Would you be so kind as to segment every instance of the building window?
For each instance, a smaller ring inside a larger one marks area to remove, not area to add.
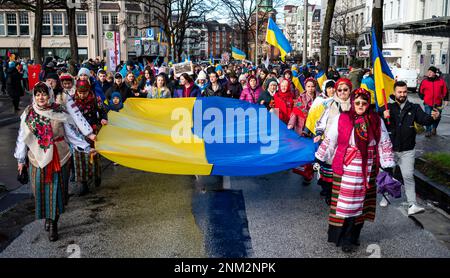
[[[4,14],[0,13],[0,36],[4,36],[5,34],[5,21]]]
[[[29,35],[29,23],[28,12],[20,12],[19,15],[19,27],[20,35]]]
[[[50,18],[50,14],[48,13],[44,13],[42,21],[42,35],[51,35],[51,31],[50,24],[51,26]]]
[[[116,25],[118,24],[118,15],[116,14],[111,14],[111,24]]]
[[[87,35],[87,22],[86,13],[77,13],[76,16],[77,34],[78,35]]]
[[[52,23],[53,35],[56,36],[62,36],[63,34],[63,20],[62,13],[52,13]]]
[[[110,14],[102,14],[102,24],[107,25],[109,25],[110,24],[109,15]]]
[[[13,35],[11,36],[17,35],[17,15],[14,13],[8,13],[6,14],[7,18],[7,22],[8,28],[7,26],[8,34],[9,35]]]

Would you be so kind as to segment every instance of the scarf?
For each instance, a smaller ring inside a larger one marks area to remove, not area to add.
[[[94,109],[95,109],[96,102],[96,98],[94,94],[90,91],[86,98],[82,99],[80,97],[78,93],[75,94],[75,103],[77,107],[78,107],[82,114],[85,114]]]
[[[336,93],[333,97],[333,99],[338,105],[341,111],[341,112],[345,112],[350,111],[351,107],[351,101],[349,97],[346,101],[345,101],[339,98],[338,97]]]
[[[305,118],[306,118],[310,109],[315,98],[314,96],[311,96],[305,92],[299,96],[295,105],[295,107],[292,112],[298,116]]]
[[[194,82],[191,82],[189,88],[188,88],[185,86],[183,86],[183,97],[190,97],[190,94],[195,85]]]

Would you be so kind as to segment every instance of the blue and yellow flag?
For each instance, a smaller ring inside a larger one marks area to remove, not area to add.
[[[249,176],[266,174],[290,169],[313,162],[316,146],[310,138],[301,137],[287,127],[275,114],[268,112],[265,107],[230,98],[210,97],[206,98],[178,98],[162,99],[128,98],[120,112],[109,111],[108,116],[108,124],[102,128],[97,136],[96,149],[103,156],[124,166],[145,171],[171,174],[200,175]]]
[[[300,92],[298,93],[303,93],[305,91],[303,86],[299,78],[299,76],[297,70],[292,70],[292,82],[297,90]]]
[[[237,60],[244,60],[246,58],[246,54],[242,51],[233,46],[231,46],[232,52],[232,57]]]
[[[378,47],[376,39],[375,32],[374,28],[372,28],[372,57],[373,69],[375,85],[375,91],[376,105],[380,107],[385,105],[387,108],[387,103],[389,99],[389,96],[393,93],[395,80],[391,71],[382,54],[382,53]]]
[[[266,41],[270,44],[279,49],[281,54],[281,57],[284,61],[284,58],[288,53],[292,51],[292,48],[289,42],[274,21],[269,17],[268,25],[267,30],[266,37]]]
[[[321,70],[317,73],[316,77],[315,77],[318,83],[319,89],[322,90],[322,86],[324,82],[325,81],[327,80],[327,76],[326,76],[324,71],[322,70]]]
[[[361,82],[361,86],[360,87],[370,92],[371,98],[371,102],[372,104],[376,104],[376,108],[378,108],[378,107],[375,96],[375,86],[374,79],[370,76],[366,77],[364,77]]]
[[[213,63],[213,54],[211,50],[210,55],[209,62],[211,66]]]

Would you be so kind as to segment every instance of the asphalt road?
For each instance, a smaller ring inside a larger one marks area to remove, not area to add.
[[[257,177],[232,177],[227,186],[231,189],[222,189],[221,177],[211,181],[209,186],[199,185],[192,176],[177,176],[146,173],[117,166],[109,166],[104,173],[103,185],[86,197],[72,197],[66,213],[60,219],[60,241],[50,243],[43,229],[43,221],[34,221],[23,227],[22,233],[0,253],[0,258],[17,257],[157,257],[320,257],[375,257],[450,257],[450,251],[429,232],[416,225],[414,221],[408,218],[400,200],[394,201],[393,205],[386,208],[378,208],[376,222],[365,224],[361,237],[362,244],[357,252],[348,255],[326,241],[328,208],[319,196],[319,187],[314,184],[308,187],[302,187],[300,176],[289,172]]]

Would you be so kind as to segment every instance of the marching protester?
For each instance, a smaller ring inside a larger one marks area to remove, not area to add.
[[[25,95],[24,94],[24,90],[22,86],[21,77],[20,73],[19,72],[16,67],[16,63],[14,61],[10,61],[8,64],[8,68],[6,72],[7,75],[6,80],[6,90],[7,94],[11,97],[14,109],[14,113],[19,113],[20,109],[19,108],[20,98]]]
[[[96,96],[100,97],[102,101],[105,101],[106,97],[106,93],[108,90],[112,85],[113,84],[108,81],[107,80],[107,73],[105,70],[101,69],[97,72],[97,78],[94,82],[93,85],[93,89],[96,95]]]
[[[76,84],[76,90],[74,100],[76,105],[92,129],[94,134],[98,134],[102,125],[106,125],[108,123],[107,118],[107,114],[100,97],[98,97],[94,94],[88,81],[84,80],[78,80]],[[85,153],[75,150],[74,155],[76,178],[79,188],[79,196],[86,195],[89,191],[88,184],[89,179],[93,179],[95,186],[99,186],[101,183],[101,179],[100,154],[94,154],[88,155]],[[87,139],[93,148],[94,146],[94,141]]]
[[[424,103],[425,111],[428,115],[431,115],[432,111],[436,109],[441,115],[444,106],[447,106],[448,102],[448,89],[445,81],[441,77],[437,75],[438,71],[437,67],[431,66],[428,70],[427,78],[424,79],[420,85],[419,93],[423,98]],[[437,119],[433,124],[426,126],[426,137],[430,137],[437,134],[437,128],[441,119]]]
[[[276,78],[271,78],[267,80],[268,86],[267,90],[263,91],[260,96],[258,100],[259,105],[264,105],[269,111],[275,107],[274,95],[277,93],[278,89],[278,82]]]
[[[153,75],[153,71],[150,67],[146,67],[144,71],[144,75],[142,79],[140,81],[138,87],[139,92],[144,95],[145,95],[150,98],[152,97],[148,95],[151,94],[152,88],[155,82],[155,79]]]
[[[203,95],[204,95],[206,89],[209,84],[206,74],[202,69],[198,74],[195,83],[196,86],[199,87],[202,96]]]
[[[408,215],[419,213],[425,210],[417,204],[416,197],[414,174],[416,133],[414,122],[423,125],[431,125],[438,121],[440,116],[440,111],[435,108],[431,111],[431,116],[423,111],[420,105],[412,103],[408,101],[408,93],[407,84],[402,81],[397,81],[394,85],[394,94],[390,97],[395,101],[392,103],[388,103],[388,111],[384,107],[380,108],[380,113],[386,122],[389,118],[390,124],[386,125],[392,142],[396,163],[400,168],[403,179],[408,207]],[[380,206],[384,207],[388,205],[388,200],[386,196],[380,203]]]
[[[183,73],[180,77],[180,85],[181,87],[176,88],[174,91],[173,97],[175,98],[194,97],[201,97],[201,95],[200,88],[196,86],[193,80],[187,73]]]
[[[258,100],[262,90],[258,83],[258,78],[254,75],[252,75],[248,77],[247,83],[248,83],[246,88],[244,88],[239,99],[250,103],[257,103],[257,99]]]
[[[231,71],[231,72],[228,77],[229,81],[227,85],[226,93],[225,96],[228,97],[232,98],[239,99],[242,92],[242,87],[239,83],[236,75],[234,71]]]
[[[214,96],[219,96],[221,97],[226,95],[226,93],[224,85],[219,81],[219,77],[218,73],[212,71],[209,75],[209,79],[210,81],[203,93],[203,96],[207,97]]]
[[[391,168],[395,166],[392,145],[384,123],[378,115],[369,109],[370,101],[370,93],[361,88],[353,92],[351,98],[351,111],[340,113],[327,132],[316,154],[318,160],[324,162],[332,160],[333,180],[333,189],[329,217],[328,242],[332,242],[341,247],[344,252],[350,252],[354,250],[354,246],[359,246],[359,239],[362,227],[365,221],[373,221],[375,217],[376,190],[375,179],[379,170],[379,164],[383,168]]]
[[[279,119],[286,124],[289,122],[294,105],[294,100],[295,96],[290,88],[291,84],[287,79],[282,78],[281,82],[279,83],[279,87],[278,92],[274,96],[274,106],[278,114]]]
[[[71,119],[62,107],[54,102],[53,90],[46,83],[40,82],[34,86],[32,104],[27,107],[21,116],[20,125],[14,156],[17,160],[19,175],[24,171],[28,171],[33,194],[35,198],[35,207],[36,219],[45,219],[45,230],[49,232],[48,239],[55,242],[58,238],[58,222],[60,215],[64,212],[67,202],[66,197],[68,188],[64,185],[67,180],[71,154],[68,143],[72,144],[78,151],[88,154],[94,151],[86,141],[76,134],[74,129],[69,126]]]
[[[338,118],[340,113],[349,111],[351,107],[350,96],[352,88],[352,84],[350,80],[346,78],[340,78],[335,84],[335,88],[336,92],[331,100],[326,105],[324,112],[315,125],[316,138],[314,138],[314,142],[318,142],[325,137],[331,126],[334,120]],[[325,201],[328,205],[331,203],[332,181],[331,156],[328,159],[320,162],[320,178],[317,183],[322,187],[321,196],[325,196]]]
[[[132,96],[132,93],[130,88],[123,82],[123,78],[121,74],[122,73],[117,72],[114,77],[114,83],[112,87],[106,92],[106,99],[109,100],[111,99],[112,93],[116,91],[120,92],[122,99],[123,102],[125,102],[127,98]]]
[[[144,89],[148,92],[147,94],[147,98],[169,98],[171,97],[171,93],[169,89],[167,88],[166,83],[166,79],[164,75],[165,74],[161,74],[157,75],[156,80],[152,86],[151,85],[150,90],[146,89]]]
[[[307,78],[305,81],[305,85],[306,89],[304,93],[299,95],[292,110],[291,116],[287,125],[288,129],[294,129],[297,134],[304,137],[309,136],[307,129],[304,129],[308,113],[316,96],[316,88],[317,84],[315,79],[311,78]],[[295,168],[294,172],[303,176],[303,186],[309,186],[314,176],[313,168],[312,164],[307,164],[300,167]]]
[[[123,104],[122,99],[120,92],[113,92],[110,100],[108,100],[108,105],[105,107],[107,111],[108,112],[112,110],[113,111],[118,112],[123,108]]]

